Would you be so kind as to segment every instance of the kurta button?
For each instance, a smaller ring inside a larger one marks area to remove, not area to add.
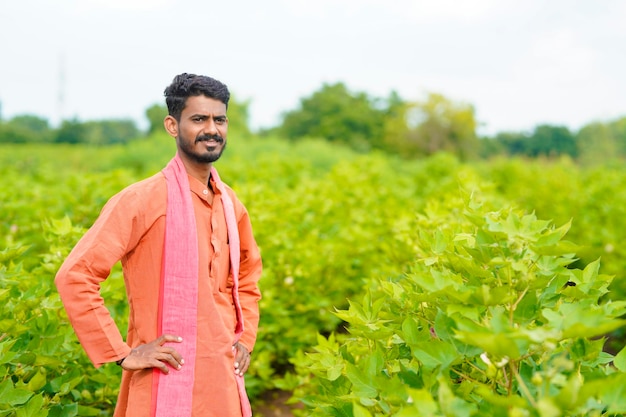
[[[203,192],[204,195],[207,195],[208,194],[208,190],[206,189],[204,189]]]

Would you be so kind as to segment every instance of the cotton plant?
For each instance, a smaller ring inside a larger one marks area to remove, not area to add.
[[[571,223],[559,226],[512,208],[494,208],[497,204],[478,203],[475,198],[451,198],[429,204],[418,216],[415,264],[410,273],[398,278],[373,279],[370,290],[359,300],[351,300],[348,309],[335,312],[346,324],[347,334],[319,335],[317,346],[293,359],[299,376],[295,397],[306,405],[305,415],[370,417],[375,416],[505,416],[509,417],[604,416],[626,413],[626,351],[613,354],[604,351],[605,335],[625,325],[626,303],[607,298],[613,277],[601,273],[599,259],[579,269],[574,266],[576,245],[564,239]]]

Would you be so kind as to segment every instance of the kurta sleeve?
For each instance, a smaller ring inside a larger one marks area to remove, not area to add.
[[[55,278],[55,283],[71,323],[80,342],[93,364],[98,367],[105,363],[118,360],[127,356],[131,349],[125,342],[117,326],[109,312],[100,293],[100,285],[109,275],[112,267],[126,254],[136,246],[142,234],[141,219],[137,208],[140,203],[132,191],[125,190],[110,199],[104,207],[95,223],[78,242],[62,265]]]
[[[240,249],[241,255],[239,277],[239,295],[244,321],[244,331],[239,341],[251,351],[253,351],[256,340],[259,321],[259,309],[258,305],[261,295],[258,285],[262,271],[262,261],[259,249],[254,238],[251,222],[247,211],[238,200],[234,200],[237,201],[238,226],[240,238]]]

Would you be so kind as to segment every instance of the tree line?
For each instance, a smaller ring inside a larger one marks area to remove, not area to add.
[[[26,114],[18,115],[8,120],[0,119],[0,144],[5,143],[41,143],[104,145],[123,144],[149,135],[163,129],[163,120],[167,115],[167,109],[165,105],[154,104],[145,110],[145,116],[148,121],[148,128],[143,132],[132,119],[111,119],[82,121],[76,118],[62,121],[59,127],[52,127],[47,119],[33,114]],[[240,102],[233,100],[229,106],[229,119],[234,120],[236,125],[235,130],[239,133],[249,133],[248,124],[248,102]]]
[[[500,132],[492,136],[479,136],[477,130],[479,123],[476,118],[474,107],[469,103],[456,102],[440,94],[430,93],[422,100],[412,101],[404,100],[395,91],[385,98],[372,97],[363,92],[352,92],[342,83],[324,85],[310,96],[301,99],[299,107],[283,114],[282,124],[268,131],[295,141],[304,137],[319,137],[331,141],[343,143],[357,150],[379,150],[399,155],[405,158],[418,158],[444,151],[454,154],[462,160],[500,156],[515,156],[552,158],[566,156],[578,161],[588,163],[626,156],[626,116],[607,122],[593,121],[575,132],[564,126],[544,124],[536,126],[531,131]]]
[[[64,120],[58,128],[52,128],[47,119],[34,115],[27,114],[16,116],[7,121],[0,120],[0,143],[60,143],[100,145],[125,143],[141,136],[140,130],[132,119],[79,121],[78,119]]]
[[[454,154],[462,160],[499,156],[552,157],[566,156],[583,162],[591,162],[626,156],[626,117],[604,122],[598,121],[587,124],[575,132],[564,126],[544,124],[536,126],[531,131],[500,132],[492,136],[480,136],[477,132],[478,124],[474,107],[468,103],[454,101],[440,94],[431,93],[421,100],[406,100],[393,90],[387,97],[374,97],[362,91],[351,91],[343,82],[323,84],[320,89],[301,99],[297,108],[284,112],[280,124],[256,132],[260,138],[272,135],[295,141],[305,138],[318,138],[346,146],[360,152],[379,150],[409,159],[427,156],[444,151]],[[51,128],[46,119],[33,115],[20,115],[6,121],[0,119],[0,143],[83,143],[97,145],[125,143],[162,129],[162,121],[167,112],[164,105],[155,104],[146,110],[145,115],[148,121],[147,131],[141,131],[131,119],[90,121],[64,120],[58,128]],[[229,105],[229,118],[233,127],[240,133],[251,133],[249,125],[249,102],[232,99]]]

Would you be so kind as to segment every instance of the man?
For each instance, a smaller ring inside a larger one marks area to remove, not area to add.
[[[251,415],[243,381],[255,342],[259,317],[258,304],[260,293],[257,285],[262,269],[260,253],[254,239],[247,211],[231,189],[222,183],[212,163],[219,159],[226,146],[228,122],[226,113],[230,95],[226,85],[209,77],[183,73],[175,77],[165,94],[169,114],[164,121],[165,130],[176,140],[177,154],[162,172],[128,187],[109,200],[94,224],[76,245],[58,272],[55,281],[73,328],[91,361],[98,367],[110,361],[123,367],[121,387],[114,416],[179,416],[226,417]],[[129,304],[128,340],[123,339],[100,295],[100,283],[108,277],[111,267],[121,259]]]

